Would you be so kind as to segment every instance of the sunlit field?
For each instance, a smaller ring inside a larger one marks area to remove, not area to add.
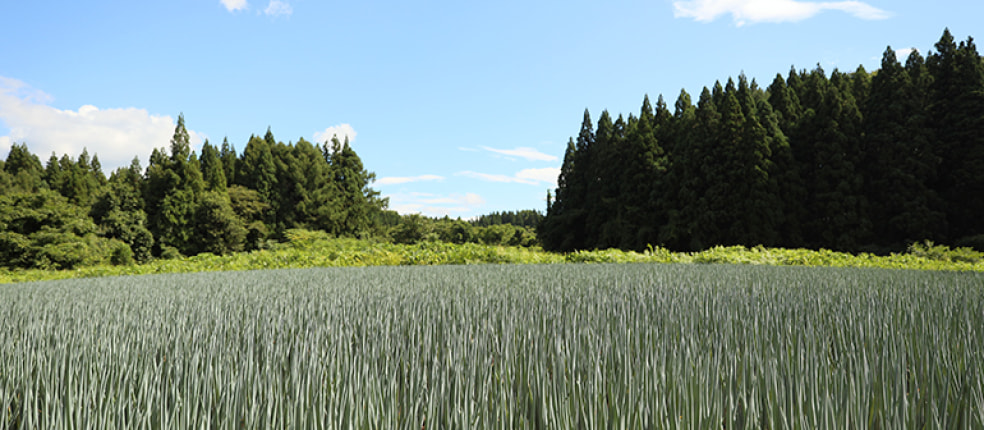
[[[983,428],[984,420],[984,274],[870,269],[664,264],[569,264],[332,268],[152,275],[0,285],[0,428],[236,428],[403,428],[407,429],[470,428],[713,428]]]

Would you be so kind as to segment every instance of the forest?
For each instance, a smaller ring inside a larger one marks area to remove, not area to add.
[[[240,155],[226,139],[220,147],[204,141],[200,156],[191,149],[183,115],[179,116],[169,150],[155,148],[144,171],[135,157],[131,166],[117,169],[106,179],[97,156],[84,151],[76,158],[52,154],[44,166],[25,144],[14,144],[5,161],[0,161],[0,266],[61,269],[108,262],[119,264],[203,253],[221,254],[263,248],[268,241],[279,239],[287,229],[300,227],[322,230],[335,236],[360,237],[372,234],[387,203],[369,186],[375,176],[366,170],[347,140],[343,143],[336,139],[318,146],[301,139],[296,143],[277,142],[269,128],[264,137],[252,136]]]
[[[400,214],[387,209],[388,201],[370,186],[376,176],[367,170],[349,142],[336,139],[317,145],[300,138],[295,144],[277,141],[269,127],[264,137],[251,136],[241,155],[226,139],[219,147],[204,141],[199,154],[192,150],[183,115],[179,115],[169,150],[154,149],[144,170],[136,157],[129,167],[116,169],[107,179],[97,156],[84,151],[77,157],[51,155],[45,164],[22,143],[13,145],[5,161],[0,159],[0,268],[68,269],[103,264],[129,264],[208,253],[217,255],[265,249],[287,239],[289,229],[322,231],[333,237],[357,238],[404,244],[427,242],[470,243],[529,247],[537,245],[534,229],[543,217],[539,211],[497,212],[468,221]]]
[[[957,45],[948,29],[926,57],[914,50],[902,64],[891,46],[884,53],[879,71],[825,72],[822,67],[779,74],[765,89],[743,76],[702,89],[695,106],[689,93],[681,91],[672,113],[661,95],[653,107],[647,95],[638,114],[615,118],[605,110],[594,125],[586,109],[578,136],[568,142],[556,191],[547,195],[547,211],[537,236],[545,249],[556,251],[615,248],[640,251],[653,244],[680,251],[697,251],[721,244],[883,253],[901,250],[913,242],[927,240],[961,246],[984,248],[984,63],[971,37]]]

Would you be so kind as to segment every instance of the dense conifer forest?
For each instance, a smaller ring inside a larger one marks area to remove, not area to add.
[[[743,76],[704,88],[695,100],[683,90],[671,110],[661,95],[653,106],[647,95],[638,115],[614,117],[605,110],[594,122],[586,109],[578,136],[569,140],[555,194],[548,194],[548,208],[537,234],[545,249],[561,251],[613,248],[639,250],[658,244],[674,250],[695,251],[718,245],[824,248],[845,251],[892,252],[920,240],[981,247],[984,231],[984,65],[972,38],[957,44],[948,29],[926,58],[914,50],[902,64],[891,46],[884,53],[879,71],[869,72],[862,67],[852,72],[792,69],[786,76],[780,74],[765,88]]]

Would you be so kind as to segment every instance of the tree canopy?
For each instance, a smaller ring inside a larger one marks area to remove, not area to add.
[[[640,114],[612,122],[610,113],[603,111],[595,127],[586,109],[577,138],[568,145],[558,181],[538,233],[545,249],[565,251],[612,247],[641,250],[652,244],[691,252],[717,245],[731,245],[824,248],[847,251],[892,251],[922,239],[954,244],[977,241],[984,233],[984,63],[972,39],[957,44],[947,29],[927,58],[914,51],[902,65],[891,47],[886,50],[879,70],[869,73],[862,66],[852,72],[792,69],[786,77],[779,75],[764,89],[744,76],[703,88],[695,107],[688,93],[681,92],[671,116],[661,101],[655,112],[646,96]]]
[[[321,229],[338,236],[365,236],[376,230],[379,217],[389,203],[370,187],[375,175],[365,169],[351,145],[334,140],[317,147],[301,138],[297,144],[276,141],[269,127],[264,138],[251,137],[240,156],[226,138],[220,148],[204,141],[200,156],[193,151],[183,115],[179,116],[169,148],[154,149],[144,170],[136,158],[130,166],[115,170],[107,180],[96,155],[83,151],[77,159],[52,154],[44,167],[23,142],[14,144],[6,159],[0,162],[0,266],[15,267],[70,268],[77,265],[110,262],[121,264],[153,258],[207,253],[220,254],[259,248],[291,228]]]

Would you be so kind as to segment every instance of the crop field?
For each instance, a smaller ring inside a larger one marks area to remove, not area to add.
[[[984,273],[928,272],[898,270],[678,264],[566,264],[322,268],[113,277],[0,285],[0,429],[120,428],[137,429],[284,429],[637,428],[641,429],[984,428]]]

